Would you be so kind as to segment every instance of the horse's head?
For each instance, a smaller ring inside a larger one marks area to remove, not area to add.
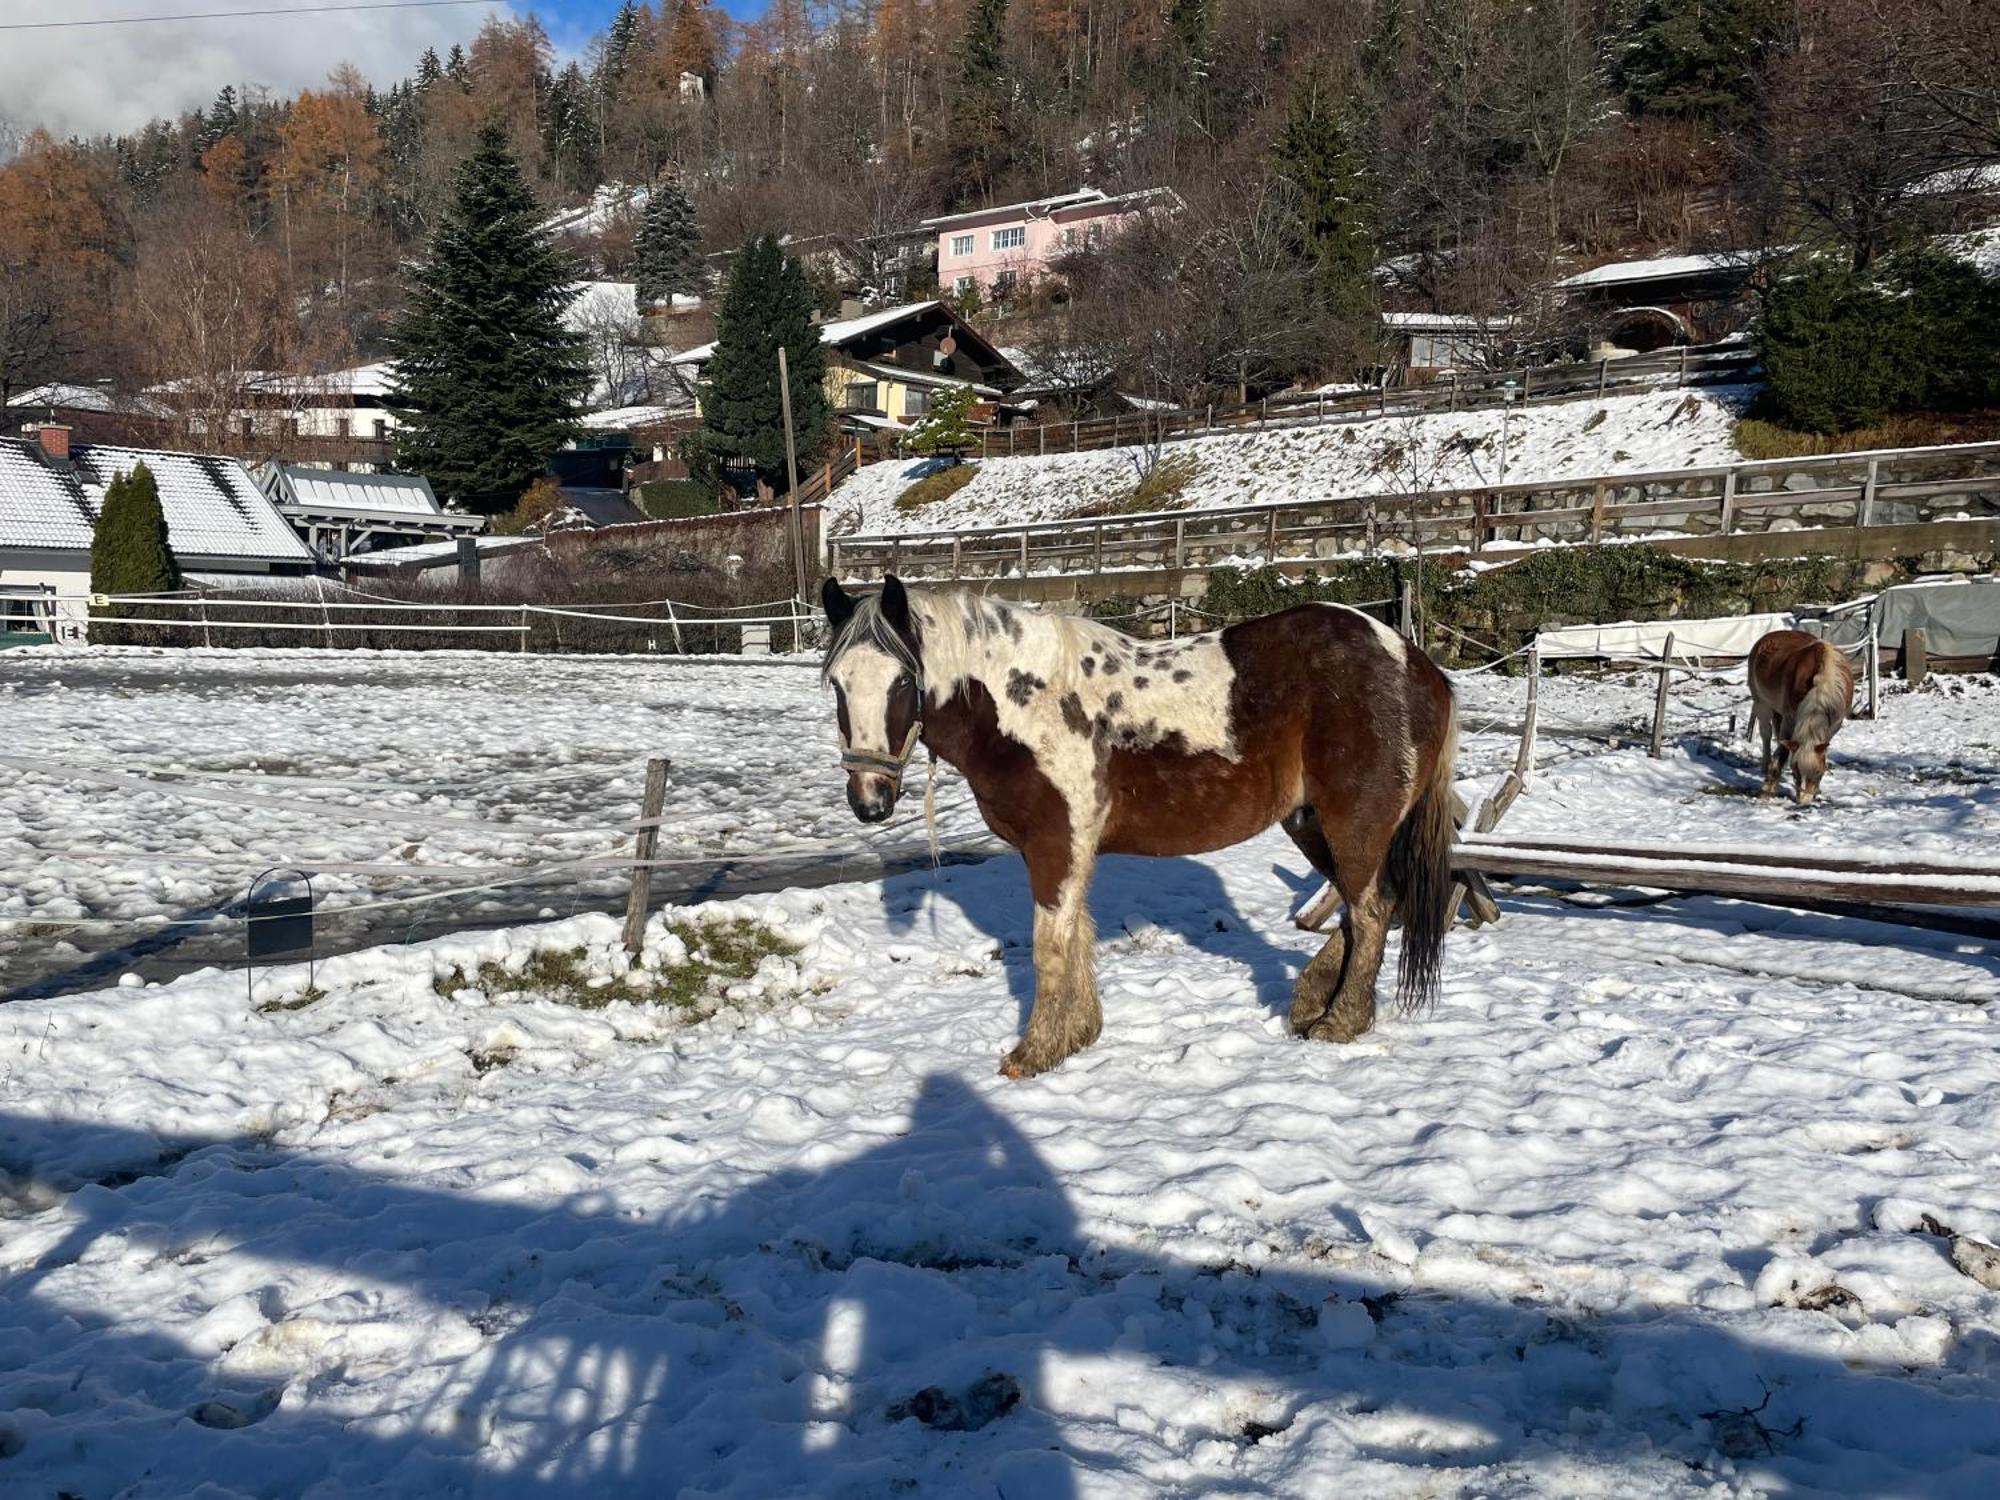
[[[1813,803],[1827,767],[1828,741],[1811,737],[1805,740],[1785,740],[1780,743],[1787,757],[1794,781],[1796,803],[1801,806]]]
[[[877,596],[851,597],[830,577],[822,587],[822,601],[833,633],[823,674],[835,689],[843,768],[847,771],[847,800],[858,819],[871,824],[889,818],[901,788],[902,775],[921,735],[924,686],[920,637],[902,581],[890,575]]]

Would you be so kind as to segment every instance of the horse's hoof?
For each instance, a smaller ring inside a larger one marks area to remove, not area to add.
[[[1302,1034],[1309,1040],[1339,1043],[1353,1042],[1368,1031],[1372,1025],[1372,1017],[1357,1026],[1340,1019],[1329,1013],[1306,1029]]]
[[[1011,1080],[1021,1080],[1035,1076],[1051,1067],[1053,1063],[1035,1064],[1024,1057],[1021,1049],[1017,1048],[1003,1058],[998,1070],[1001,1075]]]

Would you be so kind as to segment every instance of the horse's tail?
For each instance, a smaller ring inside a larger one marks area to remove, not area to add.
[[[1398,977],[1398,1002],[1404,1010],[1414,1010],[1434,1002],[1440,977],[1442,949],[1452,916],[1452,851],[1457,827],[1452,808],[1457,742],[1456,714],[1447,684],[1442,733],[1430,777],[1398,828],[1389,850],[1389,874],[1399,895],[1403,932]]]

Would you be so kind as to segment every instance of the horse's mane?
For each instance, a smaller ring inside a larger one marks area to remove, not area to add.
[[[1854,670],[1838,647],[1822,640],[1818,644],[1813,678],[1799,704],[1793,736],[1801,743],[1818,743],[1831,738],[1848,715],[1855,678]]]
[[[977,642],[1005,634],[1020,648],[1030,647],[1048,681],[1066,686],[1078,675],[1077,662],[1091,646],[1105,644],[1096,637],[1115,633],[1086,619],[1041,611],[959,589],[911,591],[908,596],[921,640],[920,656],[883,616],[879,594],[864,595],[830,643],[822,668],[823,679],[847,650],[869,644],[889,655],[928,692],[948,696],[952,684],[962,677],[977,675],[983,653]]]

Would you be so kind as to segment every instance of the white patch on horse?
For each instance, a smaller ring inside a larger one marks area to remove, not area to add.
[[[849,734],[846,749],[895,756],[903,746],[889,744],[886,705],[896,679],[904,670],[900,663],[878,649],[855,649],[843,653],[828,673],[829,678],[841,691],[848,709]]]
[[[1349,605],[1328,601],[1316,601],[1326,608],[1345,611],[1366,622],[1372,629],[1377,639],[1397,662],[1406,662],[1410,644],[1403,636],[1375,616]]]

